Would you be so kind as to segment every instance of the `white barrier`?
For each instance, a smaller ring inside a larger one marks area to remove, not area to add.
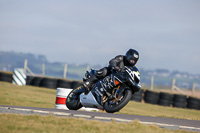
[[[13,78],[13,84],[22,85],[26,85],[26,75],[24,74],[24,70],[21,68],[16,68],[16,70],[15,68],[12,76]]]
[[[57,88],[56,101],[55,109],[56,107],[56,109],[60,109],[69,110],[66,106],[66,99],[69,94],[73,89],[65,88]],[[83,107],[79,110],[92,111],[100,111],[98,109],[92,108],[87,108]]]
[[[69,94],[72,90],[73,89],[63,88],[57,88],[56,101],[56,102],[55,108],[58,109],[64,109],[68,110],[68,107],[67,109],[65,102],[66,104],[66,99]]]

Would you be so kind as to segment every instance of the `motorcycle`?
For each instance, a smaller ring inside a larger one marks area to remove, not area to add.
[[[135,92],[139,91],[141,87],[140,82],[140,73],[139,73],[137,68],[132,66],[133,67],[128,67],[126,65],[124,70],[119,72],[117,71],[112,70],[110,74],[104,78],[99,80],[95,83],[93,85],[91,90],[89,91],[82,85],[72,90],[69,94],[66,99],[66,105],[68,109],[73,110],[77,110],[81,108],[82,107],[91,108],[95,108],[104,110],[109,113],[112,113],[117,112],[123,108],[129,101],[134,93]],[[88,73],[88,70],[85,75],[86,79],[85,80],[89,79],[90,78],[94,75],[95,75],[96,71],[91,69]]]

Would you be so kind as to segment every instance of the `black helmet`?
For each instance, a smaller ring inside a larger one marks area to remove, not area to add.
[[[130,65],[133,66],[136,64],[139,58],[139,54],[136,50],[132,49],[130,49],[126,52],[125,56]]]

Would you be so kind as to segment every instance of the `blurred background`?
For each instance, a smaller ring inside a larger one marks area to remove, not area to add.
[[[87,0],[82,1],[80,0],[73,1],[63,0],[55,1],[57,0],[0,0],[0,71],[12,71],[16,68],[23,68],[25,59],[27,59],[29,68],[34,74],[39,75],[43,73],[43,63],[45,66],[45,75],[55,77],[63,77],[64,66],[67,64],[67,78],[75,80],[81,80],[87,68],[98,69],[108,65],[109,60],[118,55],[124,55],[129,48],[137,49],[140,54],[140,58],[136,66],[139,68],[141,75],[141,82],[144,88],[150,88],[153,75],[155,87],[160,88],[168,87],[172,85],[172,79],[176,78],[176,85],[181,88],[191,89],[194,82],[197,89],[200,88],[200,44],[200,0],[170,0],[166,1],[154,0],[143,0],[139,1],[133,0],[127,0],[123,1],[117,0],[103,0],[99,1]]]

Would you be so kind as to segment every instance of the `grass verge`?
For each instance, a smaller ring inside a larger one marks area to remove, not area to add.
[[[150,116],[159,117],[177,118],[182,119],[196,120],[200,120],[200,110],[185,109],[179,108],[166,107],[162,106],[149,104],[145,103],[140,103],[131,101],[119,112],[117,113],[121,114],[138,115]]]
[[[29,86],[20,86],[5,82],[0,82],[0,104],[3,105],[8,105],[23,106],[38,107],[49,108],[53,108],[55,107],[56,91],[55,89],[50,89],[37,87]]]
[[[40,133],[46,132],[47,133],[64,133],[68,132],[73,133],[101,133],[105,132],[114,133],[125,133],[123,132],[130,133],[182,133],[190,133],[189,131],[177,130],[169,130],[160,128],[152,125],[153,126],[148,126],[140,124],[138,121],[134,121],[130,123],[116,123],[115,121],[111,122],[104,122],[91,120],[87,120],[78,118],[71,118],[50,116],[29,115],[4,114],[0,114],[0,128],[2,133],[19,133],[23,132]]]

